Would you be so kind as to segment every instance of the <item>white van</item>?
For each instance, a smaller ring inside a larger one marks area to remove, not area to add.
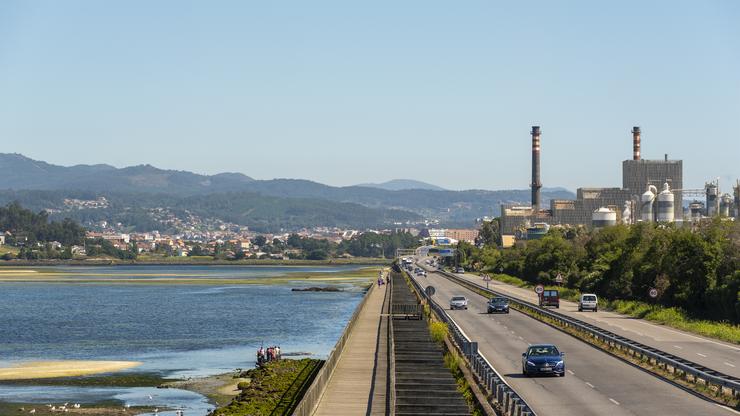
[[[579,301],[578,306],[578,311],[588,310],[592,310],[597,313],[598,309],[598,300],[596,294],[582,294]]]

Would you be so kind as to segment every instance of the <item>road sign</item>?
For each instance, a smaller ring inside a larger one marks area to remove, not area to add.
[[[559,273],[558,273],[555,279],[556,284],[557,283],[561,283],[563,282],[563,278],[561,274]]]
[[[649,292],[649,296],[654,299],[657,298],[658,294],[658,290],[654,288],[650,288]]]
[[[424,289],[427,296],[431,297],[432,296],[436,293],[436,289],[432,286],[428,286]]]
[[[487,275],[483,275],[483,280],[486,281],[490,281],[491,279],[491,277]]]
[[[535,291],[538,295],[543,293],[544,291],[544,286],[540,284],[539,284],[535,287]]]
[[[454,250],[452,249],[440,249],[438,253],[439,256],[446,257],[450,257],[454,256]]]

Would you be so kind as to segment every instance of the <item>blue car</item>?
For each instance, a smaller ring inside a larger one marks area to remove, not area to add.
[[[566,372],[565,361],[565,354],[559,351],[556,346],[549,344],[536,344],[528,347],[527,352],[522,354],[522,373],[526,376],[541,374],[553,374],[564,377]]]

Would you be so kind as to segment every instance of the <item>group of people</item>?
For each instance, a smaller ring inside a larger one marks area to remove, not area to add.
[[[265,349],[261,346],[257,352],[257,364],[261,366],[265,363],[268,362],[281,359],[281,350],[279,346],[271,346]]]

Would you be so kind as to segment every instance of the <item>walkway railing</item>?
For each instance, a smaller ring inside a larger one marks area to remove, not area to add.
[[[356,309],[343,331],[341,336],[335,345],[321,369],[314,379],[312,383],[305,393],[301,401],[296,408],[293,414],[295,416],[310,416],[316,409],[341,356],[346,343],[357,320],[371,294],[378,284],[374,281],[373,283]]]

